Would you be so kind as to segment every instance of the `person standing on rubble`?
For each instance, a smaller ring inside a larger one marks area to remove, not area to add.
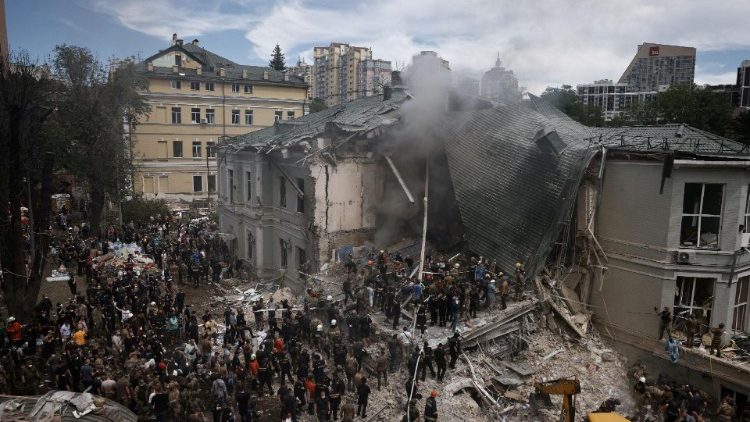
[[[424,422],[437,422],[438,418],[438,414],[436,398],[438,396],[438,392],[436,390],[432,390],[430,396],[426,400],[424,414]]]
[[[394,330],[396,330],[400,320],[401,312],[401,305],[400,301],[398,297],[394,297],[393,304],[391,308],[391,314],[393,319],[392,328]]]
[[[515,300],[518,301],[522,300],[525,278],[525,273],[520,262],[515,263],[515,271],[516,279],[514,287],[515,289]]]
[[[724,332],[724,327],[725,327],[724,323],[720,323],[717,328],[712,329],[712,339],[710,352],[711,354],[715,348],[716,351],[716,357],[721,357],[721,351],[722,339]]]
[[[461,307],[460,302],[458,296],[453,296],[453,297],[450,303],[451,319],[451,331],[455,332],[456,331],[459,318],[459,314]]]
[[[455,369],[455,365],[459,355],[462,353],[461,342],[459,334],[456,332],[449,340],[448,344],[449,348],[449,352],[451,357],[450,363],[449,365],[450,369]]]
[[[366,377],[362,377],[361,382],[357,387],[357,395],[358,399],[357,404],[358,404],[356,416],[360,416],[361,415],[363,419],[367,418],[366,410],[367,408],[370,391],[370,388],[367,384]]]
[[[696,317],[694,313],[691,312],[685,322],[686,328],[686,347],[691,348],[693,347],[694,341],[695,336],[698,331],[699,327],[699,322]]]
[[[670,325],[672,321],[672,316],[669,307],[665,306],[663,310],[659,312],[657,307],[654,307],[654,311],[658,312],[660,320],[659,331],[659,340],[663,340],[666,331],[667,336],[670,334]]]

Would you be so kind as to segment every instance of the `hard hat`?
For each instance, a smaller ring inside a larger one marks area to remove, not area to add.
[[[646,382],[646,378],[644,377],[640,377],[639,380],[639,382],[645,383]]]
[[[381,255],[383,252],[384,254],[384,250],[380,250]]]
[[[438,396],[438,392],[436,390],[432,390],[431,393],[431,397],[433,397],[433,398]]]
[[[332,324],[330,325],[335,325],[337,324],[337,320],[336,319],[332,319],[330,323]]]
[[[520,262],[516,262],[515,266],[517,267],[515,268],[520,268],[522,264]]]
[[[15,317],[11,316],[10,316],[7,321],[9,322],[13,322],[15,321]]]
[[[454,264],[455,269],[456,268],[460,268],[460,264],[459,263],[455,263],[457,264]]]
[[[322,324],[318,324],[317,327],[317,331],[321,331],[323,330],[323,326]]]
[[[256,354],[252,354],[251,356],[251,360],[255,360],[256,358]]]
[[[156,302],[151,302],[150,305],[152,306],[156,306]]]
[[[497,280],[494,279],[490,280],[490,283],[495,283],[496,281]]]
[[[326,299],[326,300],[331,301],[333,300],[333,297],[330,295],[328,295]]]

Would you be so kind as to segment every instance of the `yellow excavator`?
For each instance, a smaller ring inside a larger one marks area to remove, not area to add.
[[[559,420],[561,422],[574,422],[576,413],[575,400],[575,395],[581,392],[581,387],[579,381],[575,378],[570,379],[560,379],[546,382],[534,383],[536,400],[545,398],[549,402],[549,395],[563,395],[562,411]],[[588,422],[629,422],[627,419],[616,413],[612,412],[593,412],[588,414]]]

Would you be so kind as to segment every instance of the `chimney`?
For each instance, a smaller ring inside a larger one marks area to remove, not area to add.
[[[223,67],[219,69],[219,75],[220,77],[224,77],[225,75],[225,67],[224,69]]]
[[[173,33],[172,38],[171,45],[175,45],[177,42],[177,33]]]
[[[197,46],[199,46],[199,41],[198,39],[194,39],[192,42],[192,45]]]
[[[264,71],[263,74],[263,80],[268,80],[269,78],[269,73],[268,71]]]
[[[392,93],[392,88],[389,86],[384,86],[383,89],[383,100],[385,101],[391,99]]]
[[[248,71],[245,69],[243,69],[242,72],[242,79],[247,79],[248,77]]]
[[[154,70],[154,68],[153,63],[149,61],[148,63],[147,61],[147,71],[149,71],[150,72]]]
[[[289,81],[289,76],[287,72],[285,71],[283,74],[283,80],[285,81]]]
[[[173,65],[175,66],[172,66],[172,69],[173,73],[178,73],[179,71],[179,67],[177,65]]]

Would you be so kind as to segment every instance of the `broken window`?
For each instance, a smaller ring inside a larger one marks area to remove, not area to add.
[[[298,194],[297,196],[296,211],[300,213],[304,213],[305,211],[305,206],[304,197]],[[304,179],[300,178],[296,178],[297,186],[298,187],[300,191],[304,192],[305,185],[304,183]]]
[[[286,180],[283,176],[279,176],[279,206],[283,208],[286,208]]]
[[[723,184],[716,184],[685,183],[680,242],[680,247],[695,248],[718,248],[723,192]]]
[[[300,271],[306,271],[307,258],[306,257],[306,250],[299,247],[296,248],[297,260],[297,270]]]
[[[732,329],[741,332],[745,332],[746,323],[745,325],[747,312],[748,292],[750,285],[750,276],[746,276],[739,279],[737,283],[735,297],[733,315]]]
[[[713,296],[713,291],[715,279],[707,278],[683,277],[677,277],[674,305],[674,314],[676,318],[686,318],[689,314],[694,314],[702,324],[707,325],[710,320],[710,313],[712,308]]]
[[[246,259],[250,260],[250,262],[253,258],[253,253],[254,249],[255,241],[253,234],[251,230],[247,230],[246,247]]]
[[[287,243],[284,239],[280,239],[280,267],[282,268],[286,268],[288,263],[288,254]]]

